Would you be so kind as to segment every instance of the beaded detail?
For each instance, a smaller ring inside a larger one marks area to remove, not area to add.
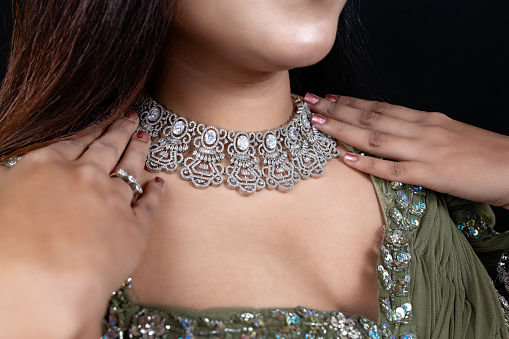
[[[411,326],[412,312],[411,295],[410,287],[411,277],[409,273],[409,265],[412,259],[412,252],[410,240],[414,232],[420,225],[420,221],[426,210],[426,205],[424,201],[427,192],[423,187],[417,186],[405,185],[399,182],[385,182],[383,195],[384,193],[393,204],[386,207],[387,223],[379,255],[379,263],[377,268],[380,284],[383,289],[380,293],[380,313],[391,326],[395,334],[405,331],[411,331],[402,333],[399,338],[417,338]]]
[[[475,239],[475,240],[494,235],[499,234],[495,230],[486,223],[483,219],[472,212],[467,213],[460,219],[455,221],[459,230],[469,239]]]

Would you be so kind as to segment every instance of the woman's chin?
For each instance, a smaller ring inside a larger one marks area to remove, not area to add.
[[[296,43],[275,57],[273,54],[271,59],[266,61],[273,63],[275,67],[281,70],[284,69],[290,69],[304,67],[316,64],[324,58],[330,51],[333,45],[334,41],[327,41],[320,43],[312,42],[314,43]]]

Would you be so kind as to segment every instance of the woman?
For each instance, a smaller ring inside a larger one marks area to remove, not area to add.
[[[462,184],[485,170],[484,166],[458,168],[454,157],[460,149],[483,148],[490,145],[509,148],[507,138],[450,121],[443,116],[334,96],[321,99],[309,93],[303,98],[317,114],[312,116],[299,98],[291,98],[288,69],[317,63],[332,47],[344,1],[254,2],[192,0],[179,3],[79,2],[62,5],[24,1],[10,66],[2,91],[2,155],[13,156],[75,134],[83,135],[73,141],[58,142],[24,156],[14,168],[2,172],[4,196],[2,215],[7,215],[5,257],[9,275],[9,292],[25,287],[30,298],[45,311],[66,309],[55,318],[36,323],[39,332],[49,336],[94,336],[110,290],[131,274],[133,278],[112,297],[104,329],[106,337],[305,337],[416,337],[508,337],[503,308],[483,266],[447,212],[465,229],[483,232],[472,244],[478,252],[498,258],[509,246],[507,236],[494,237],[490,227],[491,215],[484,205],[476,205],[396,181],[420,184],[461,197],[508,206],[507,188],[500,183],[501,158],[491,180]],[[336,146],[345,161],[336,161],[335,141],[311,128],[310,124],[348,144],[399,163],[364,157],[345,144]],[[480,140],[437,152],[438,147],[473,130]],[[37,227],[30,216],[11,212],[34,206],[50,229]],[[99,138],[100,130],[132,105],[145,87],[152,98],[145,96]],[[135,178],[146,191],[129,209]],[[19,292],[6,304],[23,311]],[[355,168],[388,178],[390,182],[364,175]],[[52,297],[33,287],[36,278]],[[122,158],[123,150],[140,119],[140,124]],[[143,172],[143,162],[148,152],[147,167],[160,173]],[[481,185],[489,185],[488,193],[478,193]],[[131,184],[109,178],[110,172]],[[32,190],[48,195],[44,202]],[[439,178],[426,170],[442,172]],[[76,311],[87,299],[85,310]],[[23,201],[31,195],[39,199]]]

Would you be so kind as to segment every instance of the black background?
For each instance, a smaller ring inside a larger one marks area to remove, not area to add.
[[[359,13],[367,35],[367,42],[371,63],[366,65],[369,81],[375,91],[383,100],[417,109],[443,112],[455,119],[503,134],[509,135],[509,126],[507,122],[509,83],[509,18],[509,0],[360,0]],[[4,72],[10,33],[10,1],[0,0],[0,12],[4,23],[0,38],[0,78]],[[509,228],[509,212],[501,208],[495,208],[500,229]],[[509,168],[506,176],[509,181]]]

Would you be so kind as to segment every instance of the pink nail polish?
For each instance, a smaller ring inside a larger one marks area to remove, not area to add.
[[[124,115],[124,119],[125,118],[131,121],[136,121],[138,118],[137,114],[133,111],[129,111]]]
[[[311,104],[315,104],[319,101],[319,97],[318,97],[315,95],[308,92],[304,97],[304,100],[309,103]]]
[[[354,163],[357,161],[357,155],[350,153],[346,153],[344,157],[345,161],[351,162]]]
[[[312,118],[311,120],[314,125],[322,125],[326,122],[326,118],[317,114],[313,114]]]
[[[155,177],[155,179],[154,179],[156,183],[157,183],[161,186],[164,186],[164,182],[165,183],[163,179],[160,177]]]
[[[329,101],[336,103],[337,101],[337,96],[329,94],[326,94],[324,98]]]
[[[136,133],[136,137],[141,140],[145,141],[149,141],[150,140],[150,136],[147,132],[143,131],[139,131]]]

